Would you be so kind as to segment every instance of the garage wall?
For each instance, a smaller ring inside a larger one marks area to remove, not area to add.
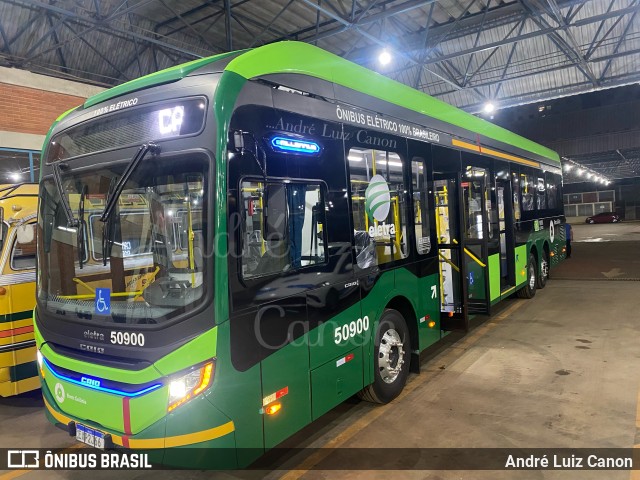
[[[103,88],[37,74],[22,70],[10,68],[0,67],[0,147],[17,149],[34,150],[40,150],[46,133],[53,122],[60,114],[83,103],[85,99],[104,90]]]

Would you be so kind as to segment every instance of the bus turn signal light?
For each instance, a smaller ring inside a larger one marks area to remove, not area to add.
[[[185,375],[172,381],[169,385],[169,399],[168,412],[172,411],[176,408],[185,403],[205,390],[210,386],[214,370],[214,363],[210,362],[197,369],[192,371]]]
[[[264,413],[268,415],[273,415],[280,411],[282,407],[281,403],[274,403],[264,408]]]
[[[434,321],[430,321],[428,324],[429,329],[430,328],[432,328],[437,324]]]

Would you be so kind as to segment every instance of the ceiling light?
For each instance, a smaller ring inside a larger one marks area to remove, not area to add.
[[[564,170],[567,172],[569,172],[573,167],[573,165],[569,164],[565,164],[564,166]]]
[[[487,113],[491,113],[495,111],[495,106],[493,103],[489,102],[487,102],[484,106],[484,112]]]
[[[378,59],[380,63],[380,64],[385,65],[389,64],[391,61],[391,55],[385,48],[379,55]]]
[[[578,168],[577,173],[576,171],[577,176],[582,176],[584,174],[584,170],[582,168]]]
[[[12,173],[10,176],[11,180],[14,182],[19,182],[21,179],[21,174],[19,173]]]

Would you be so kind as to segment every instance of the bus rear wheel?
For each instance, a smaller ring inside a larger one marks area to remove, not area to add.
[[[529,254],[528,260],[527,273],[528,271],[527,281],[524,287],[518,290],[517,294],[519,298],[525,298],[529,299],[533,297],[536,292],[537,278],[537,263],[535,258],[533,254]]]
[[[377,327],[374,350],[374,382],[363,389],[359,395],[362,399],[371,402],[385,404],[391,401],[399,395],[405,386],[409,372],[411,348],[409,331],[405,320],[398,311],[391,309],[386,309],[381,317]]]
[[[543,251],[542,259],[541,261],[539,275],[538,274],[536,285],[538,289],[543,289],[546,285],[547,281],[549,278],[549,270],[550,266],[549,259],[549,255],[547,251]]]

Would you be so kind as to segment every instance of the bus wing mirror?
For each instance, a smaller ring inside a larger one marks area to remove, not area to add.
[[[241,152],[245,149],[244,138],[244,134],[241,130],[237,130],[233,132],[233,144],[235,150],[239,152]]]
[[[263,239],[273,241],[281,241],[285,239],[287,228],[287,211],[286,188],[285,184],[266,184],[264,192],[265,206],[263,210],[264,220]]]

